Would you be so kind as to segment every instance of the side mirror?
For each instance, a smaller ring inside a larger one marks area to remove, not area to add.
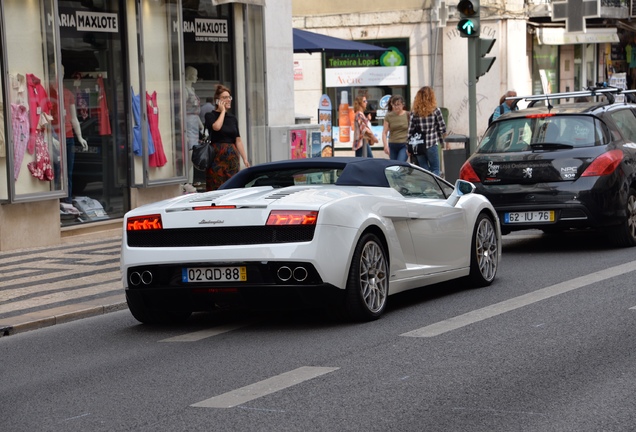
[[[446,201],[449,206],[454,207],[459,201],[460,197],[464,195],[473,193],[476,188],[472,183],[464,180],[457,180],[455,184],[455,188],[453,192]]]
[[[468,194],[473,193],[476,188],[473,184],[467,181],[460,179],[456,181],[455,186],[455,191],[457,192],[458,196],[460,196]]]

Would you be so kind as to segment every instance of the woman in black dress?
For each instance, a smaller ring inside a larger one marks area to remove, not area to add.
[[[212,165],[206,172],[206,191],[215,190],[228,179],[240,170],[240,157],[246,167],[250,166],[243,143],[240,136],[237,118],[227,110],[231,108],[232,97],[228,88],[218,84],[214,96],[216,104],[215,110],[205,114],[205,126],[208,131],[210,140],[216,150],[216,156]]]

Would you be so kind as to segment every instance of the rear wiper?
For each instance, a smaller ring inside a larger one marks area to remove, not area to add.
[[[569,144],[557,143],[531,143],[530,146],[532,150],[551,150],[566,149],[570,149],[574,148],[574,146]]]

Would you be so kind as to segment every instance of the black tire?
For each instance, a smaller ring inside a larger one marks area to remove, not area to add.
[[[636,190],[630,187],[628,196],[625,204],[627,217],[620,225],[609,230],[609,238],[612,244],[618,247],[632,247],[636,245]]]
[[[374,234],[368,233],[363,235],[356,246],[352,259],[345,292],[345,308],[347,316],[351,319],[357,321],[370,321],[380,318],[386,307],[389,287],[389,277],[388,258],[380,239]]]
[[[146,324],[176,324],[185,322],[190,317],[192,313],[191,311],[170,311],[162,309],[149,309],[144,302],[142,297],[138,295],[132,295],[126,291],[126,300],[130,311],[134,318],[140,322]]]
[[[471,259],[469,279],[470,283],[476,287],[481,287],[490,285],[493,281],[496,275],[498,264],[498,240],[495,227],[492,219],[486,213],[481,213],[477,219],[473,231],[471,247]]]

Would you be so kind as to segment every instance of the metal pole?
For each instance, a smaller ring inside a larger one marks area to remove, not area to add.
[[[468,46],[468,89],[469,123],[470,155],[475,151],[477,145],[476,116],[476,87],[477,77],[476,79],[477,71],[476,72],[478,44],[479,40],[480,39],[471,37],[472,38],[467,38]]]

